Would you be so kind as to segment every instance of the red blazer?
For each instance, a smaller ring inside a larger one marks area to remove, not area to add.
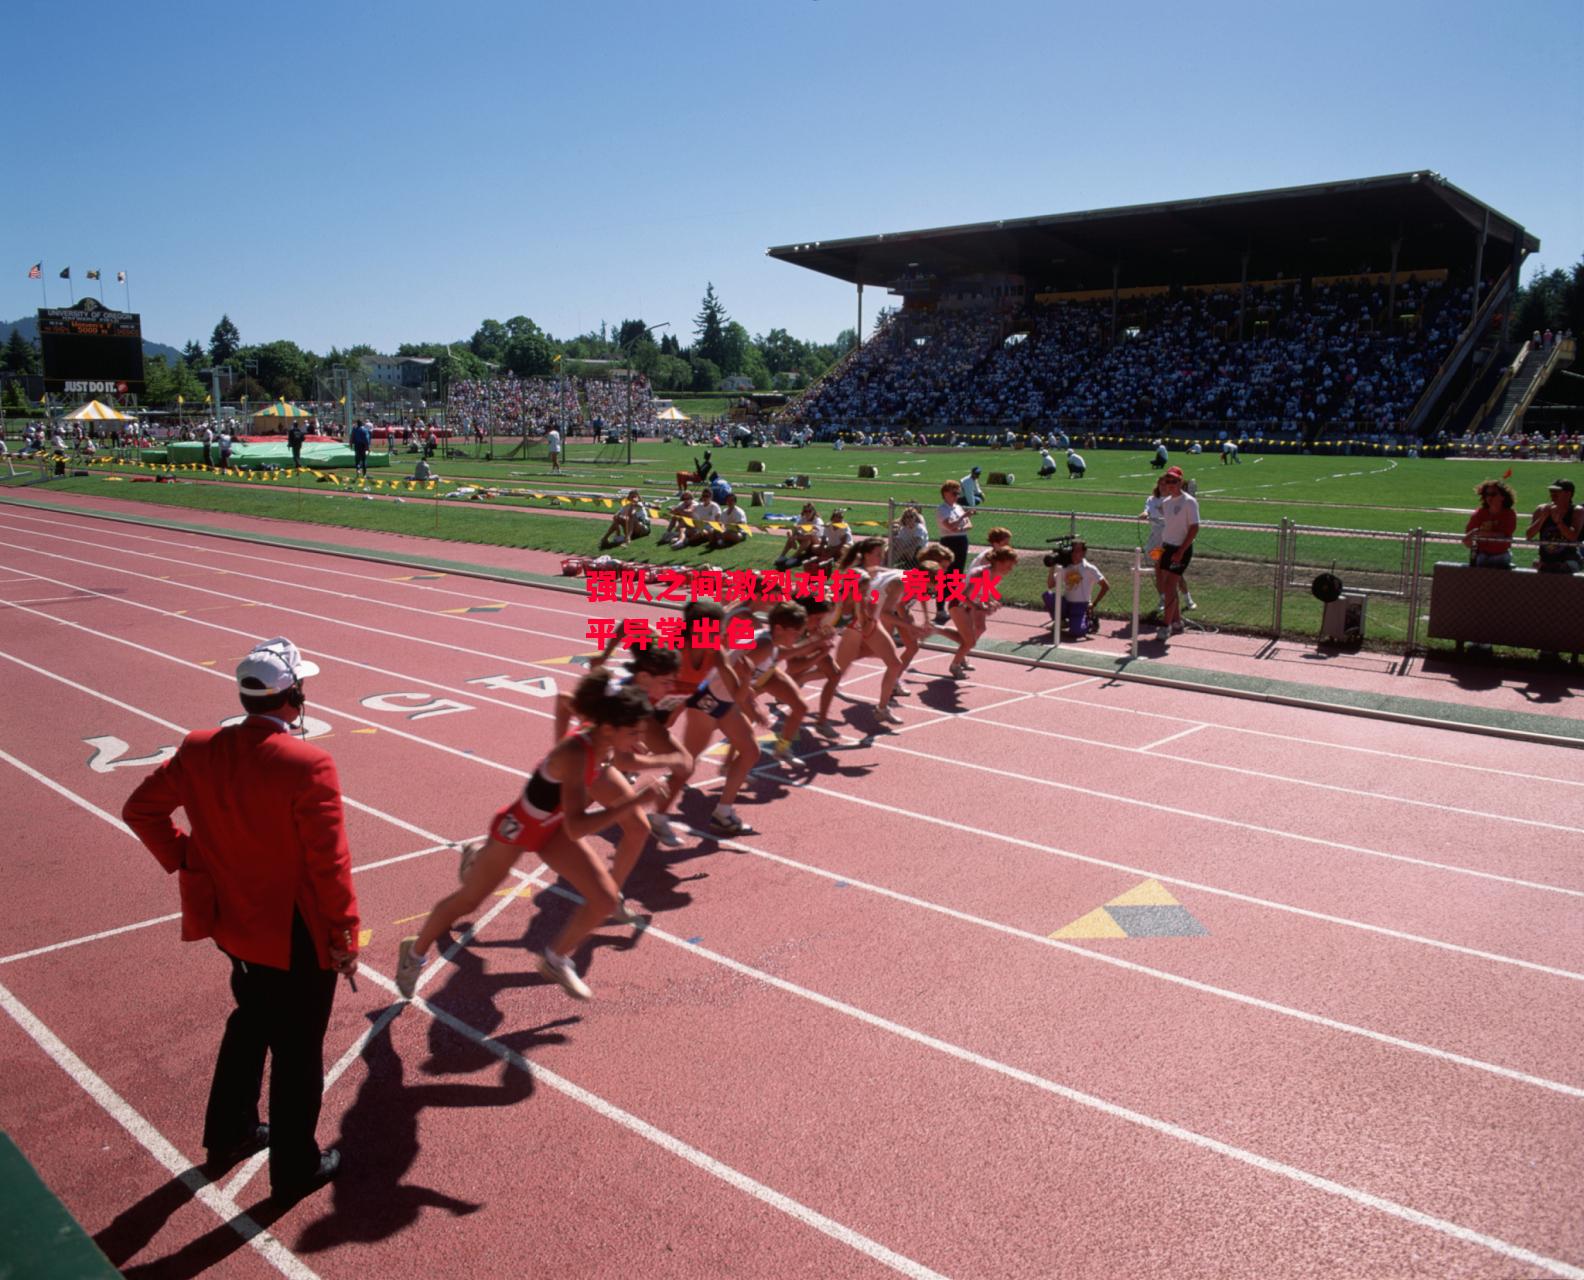
[[[125,804],[123,818],[169,874],[184,869],[206,872],[213,883],[214,918],[210,926],[183,891],[183,937],[212,936],[225,951],[240,959],[283,969],[289,968],[293,907],[300,911],[314,940],[321,967],[330,968],[330,949],[356,952],[359,920],[337,772],[329,753],[286,732],[271,718],[252,716],[237,726],[189,733],[174,757],[145,778]],[[183,833],[170,818],[176,807],[184,808],[192,834]]]

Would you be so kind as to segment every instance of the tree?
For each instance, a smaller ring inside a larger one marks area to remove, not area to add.
[[[533,321],[523,316],[516,316],[504,325],[508,337],[501,357],[512,372],[522,376],[544,376],[552,372],[554,351],[548,338]]]
[[[711,391],[718,390],[722,374],[719,367],[714,362],[694,354],[689,359],[691,374],[689,389],[697,391]]]
[[[190,368],[195,369],[203,366],[207,363],[204,350],[196,340],[189,340],[185,345],[182,352],[183,361]]]
[[[496,320],[486,319],[480,325],[469,340],[469,349],[482,360],[492,363],[499,363],[503,356],[509,337],[505,326]]]
[[[845,355],[857,345],[857,335],[854,329],[849,328],[841,331],[838,335],[833,345],[834,349],[834,357],[838,359]]]
[[[213,364],[222,364],[229,360],[240,349],[241,343],[239,331],[227,315],[223,315],[212,331],[209,347],[209,356]]]
[[[703,360],[711,362],[719,368],[725,368],[727,362],[726,327],[730,322],[724,307],[715,295],[712,283],[708,283],[699,314],[695,320],[695,342],[692,354]]]
[[[644,338],[649,328],[642,319],[627,319],[622,322],[617,332],[616,343],[618,349],[625,351],[630,349],[631,345]]]
[[[26,339],[18,328],[12,328],[3,354],[0,358],[0,369],[9,374],[21,376],[36,374],[38,370],[38,354],[31,342]]]

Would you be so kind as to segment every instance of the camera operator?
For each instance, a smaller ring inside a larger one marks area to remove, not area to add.
[[[1157,640],[1164,642],[1183,631],[1179,599],[1182,576],[1192,559],[1192,545],[1200,529],[1199,507],[1196,498],[1184,491],[1183,473],[1179,467],[1168,467],[1161,478],[1162,496],[1160,510],[1163,521],[1161,555],[1156,565],[1156,579],[1163,603],[1163,624],[1157,632]]]
[[[1098,568],[1087,560],[1087,545],[1082,539],[1073,539],[1043,558],[1048,568],[1047,588],[1043,598],[1053,628],[1059,624],[1076,640],[1085,639],[1090,631],[1090,613],[1108,593],[1110,584]],[[1061,606],[1059,620],[1057,614],[1058,582],[1061,586],[1060,594]]]

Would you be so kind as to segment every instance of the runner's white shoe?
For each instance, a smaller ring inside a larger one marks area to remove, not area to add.
[[[685,843],[682,837],[675,829],[665,814],[651,812],[646,815],[647,822],[653,835],[662,846],[670,848],[680,847]]]
[[[573,998],[587,1000],[592,997],[592,991],[577,973],[572,959],[557,954],[547,947],[537,963],[537,968],[542,975],[559,985]]]
[[[412,999],[415,992],[416,981],[424,966],[424,961],[415,954],[416,935],[401,940],[395,979],[398,990],[403,999]]]

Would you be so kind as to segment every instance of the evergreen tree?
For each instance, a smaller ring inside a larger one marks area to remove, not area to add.
[[[182,349],[182,357],[185,364],[192,369],[203,367],[205,363],[205,351],[196,340],[189,340]]]
[[[719,368],[725,367],[728,359],[726,328],[729,323],[729,317],[714,292],[712,283],[708,283],[699,314],[695,320],[695,341],[693,354]]]
[[[241,347],[239,330],[227,315],[223,315],[212,332],[209,348],[210,360],[215,364],[221,364],[230,359]]]
[[[0,369],[7,373],[17,375],[29,375],[38,373],[38,358],[37,353],[31,342],[26,339],[18,328],[13,328],[0,361]]]

